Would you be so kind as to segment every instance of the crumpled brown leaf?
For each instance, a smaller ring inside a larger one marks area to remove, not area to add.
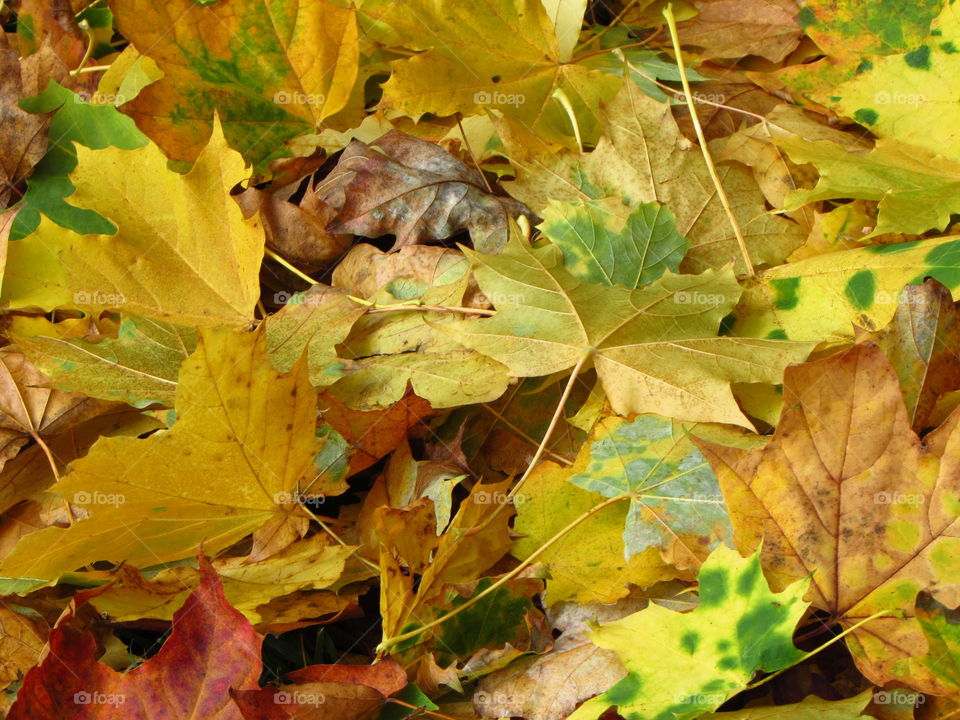
[[[6,349],[0,353],[0,468],[22,448],[30,439],[63,433],[112,408],[119,408],[120,404],[94,399],[78,393],[72,393],[43,387],[49,379],[40,372],[21,354],[14,350]]]
[[[699,12],[694,18],[678,24],[678,33],[683,44],[702,47],[707,58],[739,58],[749,55],[756,55],[779,63],[798,46],[802,33],[796,18],[800,8],[795,0],[696,0],[693,4]]]
[[[319,199],[337,209],[338,214],[328,228],[331,232],[350,232],[368,237],[377,237],[388,234],[396,234],[396,247],[445,239],[462,230],[469,230],[475,248],[482,252],[495,252],[507,242],[509,218],[524,215],[537,220],[519,201],[489,193],[480,173],[434,144],[393,130],[369,145],[358,140],[352,141],[343,152],[336,167],[317,188]]]
[[[28,177],[33,167],[45,153],[48,142],[45,130],[50,121],[49,116],[31,114],[21,109],[17,103],[24,95],[24,90],[17,50],[8,46],[5,34],[0,33],[0,127],[4,128],[0,136],[0,208],[6,207],[19,198],[14,195],[15,184],[22,179]]]

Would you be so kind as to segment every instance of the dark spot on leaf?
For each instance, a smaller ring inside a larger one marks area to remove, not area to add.
[[[854,118],[859,124],[866,125],[873,125],[877,122],[879,115],[877,111],[871,108],[860,108],[854,112]]]
[[[606,698],[611,704],[618,705],[635,702],[639,696],[642,685],[642,681],[640,677],[634,673],[630,673],[604,694]]]
[[[871,270],[861,270],[853,275],[848,281],[845,288],[844,293],[855,309],[863,310],[872,307],[876,290],[876,274]]]
[[[699,646],[701,637],[697,632],[688,630],[683,633],[680,638],[680,645],[688,654],[693,655],[697,650]]]
[[[905,54],[904,59],[907,65],[916,69],[929,70],[931,66],[930,61],[930,48],[926,45],[921,45],[917,49]]]
[[[774,300],[774,307],[779,310],[788,310],[793,309],[798,305],[799,299],[797,293],[800,283],[800,277],[770,280],[770,284],[776,294]]]
[[[810,26],[816,24],[817,20],[816,16],[812,8],[805,6],[799,12],[797,16],[797,22],[802,29],[805,29]]]

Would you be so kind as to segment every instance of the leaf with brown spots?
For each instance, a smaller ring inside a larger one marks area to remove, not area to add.
[[[916,658],[925,654],[926,642],[914,612],[914,600],[921,589],[954,606],[960,597],[960,580],[954,571],[960,540],[957,512],[960,507],[960,431],[960,413],[954,413],[945,424],[921,440],[912,430],[895,371],[876,343],[865,343],[826,358],[788,368],[784,378],[784,410],[772,441],[762,450],[742,450],[699,441],[714,468],[730,510],[738,549],[750,553],[762,544],[762,562],[777,589],[811,574],[810,602],[846,628],[878,612],[885,614],[852,633],[846,641],[861,671],[874,683],[898,682],[925,692],[942,693],[955,690],[934,675]]]

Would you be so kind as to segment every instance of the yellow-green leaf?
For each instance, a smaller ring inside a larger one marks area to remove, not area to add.
[[[192,170],[183,176],[170,170],[162,152],[154,144],[133,150],[77,148],[79,165],[70,176],[77,188],[70,202],[96,211],[118,226],[116,235],[79,235],[44,218],[36,232],[10,245],[2,298],[11,308],[38,307],[48,310],[67,306],[98,314],[105,309],[122,309],[127,312],[182,325],[244,324],[251,321],[259,292],[259,267],[263,256],[264,232],[257,221],[246,220],[228,191],[247,176],[241,156],[228,148],[218,125]]]

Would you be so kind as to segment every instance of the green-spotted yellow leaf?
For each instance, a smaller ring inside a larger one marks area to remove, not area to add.
[[[618,653],[629,674],[604,693],[584,703],[570,716],[570,720],[593,720],[613,705],[625,720],[648,720],[652,718],[688,720],[714,710],[746,686],[758,671],[775,672],[798,662],[804,654],[792,644],[795,627],[809,606],[802,599],[808,583],[800,581],[779,592],[772,592],[761,570],[759,553],[746,558],[722,544],[712,553],[699,571],[699,606],[690,613],[677,613],[655,604],[620,620],[598,626],[590,635],[592,643]]]

